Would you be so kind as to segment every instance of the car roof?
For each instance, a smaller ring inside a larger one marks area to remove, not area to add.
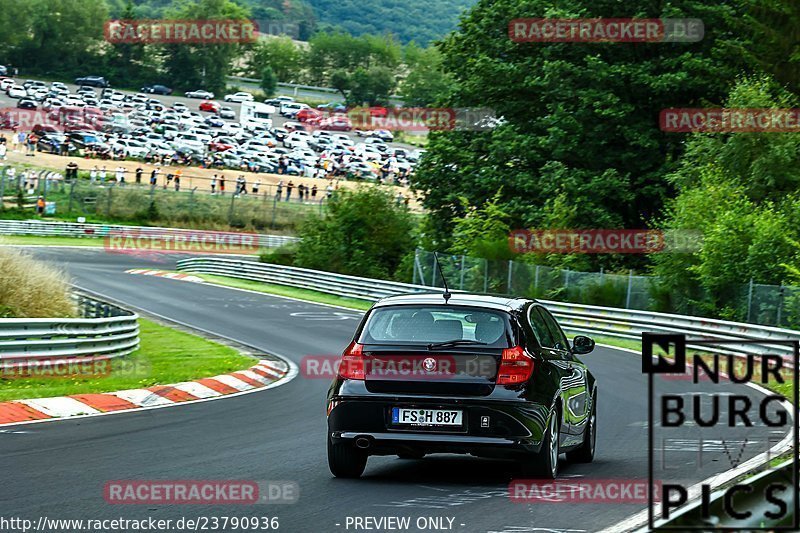
[[[417,293],[386,297],[375,303],[374,308],[380,307],[402,305],[452,305],[480,307],[508,311],[518,309],[531,300],[504,296],[495,296],[483,294],[457,292],[452,294],[446,304],[442,292],[433,292],[431,293]]]

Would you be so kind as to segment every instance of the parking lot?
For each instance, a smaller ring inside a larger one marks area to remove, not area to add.
[[[242,119],[243,108],[249,108],[247,115],[252,117],[254,108],[264,109],[262,104],[244,104],[236,101],[226,102],[220,94],[214,99],[190,98],[180,95],[157,95],[97,88],[88,89],[74,84],[53,83],[18,78],[1,82],[0,106],[13,117],[49,117],[56,125],[33,128],[38,130],[37,148],[41,151],[77,156],[95,155],[102,158],[111,157],[155,164],[187,164],[222,170],[227,169],[311,178],[377,181],[391,185],[408,185],[421,152],[401,143],[384,142],[371,130],[360,136],[352,131],[328,131],[324,125],[313,127],[276,112],[268,115],[269,120]],[[35,108],[28,111],[17,109],[22,101]],[[25,131],[31,124],[19,119],[18,129]],[[295,114],[303,106],[291,104]]]

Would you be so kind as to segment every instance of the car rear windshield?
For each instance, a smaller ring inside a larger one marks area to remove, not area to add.
[[[459,340],[474,341],[496,348],[509,348],[512,344],[512,333],[508,314],[503,312],[473,307],[462,307],[447,305],[423,306],[405,306],[380,307],[372,311],[361,333],[358,342],[362,344],[403,345],[424,345]]]

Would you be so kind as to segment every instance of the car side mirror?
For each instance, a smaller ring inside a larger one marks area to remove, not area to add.
[[[574,337],[573,342],[572,353],[580,355],[587,354],[593,351],[595,346],[595,341],[591,338],[587,336],[579,335]]]

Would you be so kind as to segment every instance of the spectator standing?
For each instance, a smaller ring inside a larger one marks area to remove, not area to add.
[[[16,133],[12,133],[11,138],[11,148],[13,152],[17,152],[18,150],[18,134]]]
[[[176,192],[179,192],[180,190],[181,175],[181,171],[179,170],[177,171],[174,177],[174,187]]]
[[[304,191],[305,187],[304,184],[300,183],[297,188],[298,188],[298,197],[300,202],[302,202],[304,197]]]
[[[30,156],[35,156],[35,148],[38,141],[38,136],[32,132],[28,134],[27,139],[28,153],[25,155]]]
[[[244,175],[240,175],[240,193],[243,194],[248,194],[247,187],[247,183],[246,179]]]
[[[90,185],[94,185],[98,176],[98,168],[96,164],[90,171]]]
[[[2,161],[6,160],[7,156],[6,155],[7,151],[7,147],[6,143],[0,143],[0,161]]]
[[[287,185],[286,194],[286,201],[289,202],[291,197],[292,191],[294,187],[294,183],[290,180]]]
[[[107,173],[105,165],[103,165],[98,174],[99,179],[101,186],[105,184],[106,176]]]
[[[260,188],[261,183],[261,179],[259,177],[254,183],[252,189],[252,191],[254,195],[258,195]]]
[[[157,185],[157,178],[159,170],[160,169],[156,168],[151,171],[150,180],[150,186],[152,192],[156,187]]]
[[[125,168],[119,165],[116,169],[115,173],[116,183],[121,186],[124,185],[124,180]]]
[[[326,188],[326,195],[329,200],[332,197],[334,190],[331,184],[328,184]]]
[[[310,191],[310,187],[307,185],[306,184],[304,188],[305,200],[308,201],[309,199]]]
[[[143,170],[140,165],[136,168],[135,175],[135,180],[136,184],[141,184],[142,174],[143,174]]]
[[[78,176],[78,165],[72,160],[66,167],[66,176],[68,181],[76,181]]]
[[[40,216],[44,214],[45,204],[45,202],[43,196],[39,196],[36,203],[36,208],[37,214],[41,215]]]
[[[278,182],[276,190],[276,197],[277,201],[280,201],[281,199],[284,183],[282,179]]]
[[[219,189],[220,195],[224,196],[225,190],[225,179],[224,175],[220,174],[219,185]]]
[[[211,190],[211,194],[214,196],[217,183],[217,176],[218,175],[214,174],[212,179],[210,183]]]
[[[311,197],[313,201],[316,201],[317,191],[318,193],[318,188],[316,184],[314,184],[311,189]]]
[[[21,131],[16,134],[17,140],[17,144],[18,144],[24,148],[25,138],[26,140],[26,134]]]

